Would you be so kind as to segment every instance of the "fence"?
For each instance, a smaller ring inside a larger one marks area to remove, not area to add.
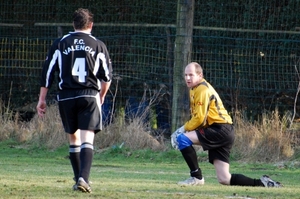
[[[95,22],[93,34],[106,43],[113,62],[114,74],[114,79],[105,107],[105,114],[109,115],[112,99],[116,93],[115,106],[118,110],[130,102],[135,110],[141,105],[142,96],[146,96],[146,105],[157,91],[161,91],[153,107],[153,111],[157,116],[157,122],[158,128],[170,132],[171,111],[172,95],[173,84],[174,44],[176,37],[177,3],[183,3],[190,4],[192,0],[165,1],[157,0],[148,1],[144,0],[107,0],[69,1],[41,0],[37,2],[32,0],[17,0],[15,1],[1,1],[0,45],[0,88],[2,100],[17,109],[37,101],[39,89],[39,78],[43,61],[50,45],[53,40],[72,30],[71,19],[73,11],[79,7],[89,8],[94,14]],[[281,113],[293,111],[296,106],[296,117],[299,117],[298,102],[295,102],[299,79],[299,56],[300,34],[298,26],[299,13],[297,9],[300,3],[296,0],[276,1],[239,0],[235,1],[208,0],[204,2],[200,1],[195,1],[194,23],[191,61],[197,61],[203,66],[205,78],[214,86],[223,99],[225,105],[230,111],[239,110],[245,110],[248,116],[255,119],[264,111],[272,111],[277,107]],[[54,99],[56,87],[51,89],[49,98]],[[183,78],[176,80],[183,83]]]

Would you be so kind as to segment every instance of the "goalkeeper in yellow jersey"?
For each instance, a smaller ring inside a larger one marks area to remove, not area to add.
[[[249,178],[241,174],[231,174],[229,170],[229,161],[230,151],[233,145],[235,137],[232,119],[225,108],[218,94],[212,86],[204,79],[202,67],[197,62],[192,62],[185,67],[185,81],[189,90],[191,117],[185,124],[174,132],[171,136],[171,142],[173,147],[180,150],[190,170],[190,177],[186,180],[177,183],[182,186],[191,185],[204,185],[204,179],[198,163],[196,152],[192,145],[201,145],[205,151],[208,151],[209,162],[214,165],[218,181],[224,185],[249,186],[282,187],[282,185],[278,182],[274,181],[265,175],[258,179]]]

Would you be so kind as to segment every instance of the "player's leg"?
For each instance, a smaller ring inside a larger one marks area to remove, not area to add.
[[[217,178],[219,183],[225,185],[230,185],[231,173],[230,175],[229,168],[230,167],[229,163],[216,159],[215,159],[213,163],[215,168]]]
[[[231,175],[229,171],[229,160],[230,150],[233,144],[234,140],[234,135],[233,126],[228,124],[229,125],[221,124],[214,124],[204,129],[200,129],[196,130],[196,135],[204,150],[208,150],[208,154],[209,162],[214,165],[218,181],[222,184],[226,185],[230,184]]]
[[[94,131],[88,130],[80,130],[81,138],[82,143],[80,149],[81,147],[80,158],[80,163],[81,167],[80,168],[79,177],[81,177],[87,182],[89,182],[89,178],[91,166],[92,165],[93,155],[94,145],[93,147],[94,138],[95,134]]]
[[[77,99],[77,109],[81,110],[77,113],[78,121],[78,129],[80,129],[81,148],[80,157],[80,166],[79,179],[77,183],[78,188],[82,191],[91,193],[91,188],[89,185],[89,180],[90,172],[92,164],[94,146],[93,146],[95,134],[102,129],[102,123],[101,108],[99,95],[98,94],[94,97],[85,97]]]
[[[268,177],[264,176],[260,179],[255,179],[245,176],[241,174],[230,174],[229,167],[230,169],[229,160],[230,153],[234,140],[234,130],[232,125],[227,125],[221,124],[223,125],[217,125],[212,127],[212,128],[205,132],[205,138],[215,143],[210,147],[215,146],[215,148],[209,148],[209,161],[214,164],[214,165],[219,183],[226,185],[249,186],[270,186],[267,184],[271,184],[276,187],[279,183],[275,182]],[[202,140],[204,139],[200,138]]]
[[[80,131],[78,130],[73,134],[69,134],[69,156],[73,171],[74,175],[74,181],[77,182],[79,177],[80,165],[80,156],[81,144]],[[73,187],[74,190],[77,188]]]
[[[80,148],[81,144],[80,133],[77,129],[78,124],[77,123],[77,115],[76,111],[77,109],[75,108],[76,100],[65,100],[63,101],[59,101],[58,106],[59,104],[59,110],[65,132],[68,133],[69,143],[69,156],[74,175],[74,179],[77,183],[78,177],[79,179],[80,161]],[[76,183],[73,187],[74,190],[76,190]]]
[[[208,150],[209,162],[214,165],[217,177],[219,183],[225,185],[248,185],[254,186],[254,181],[242,175],[238,174],[230,174],[230,166],[229,162],[230,158],[230,152],[234,142],[234,130],[232,125],[226,124],[215,124],[206,129],[198,132],[198,136],[200,141],[204,143],[203,147]]]
[[[178,145],[178,147],[182,154],[190,170],[190,178],[184,181],[181,181],[177,184],[182,185],[199,185],[204,184],[204,181],[201,170],[198,163],[196,151],[192,145],[195,144],[199,144],[199,140],[198,139],[195,131],[191,131],[179,135],[177,139]]]
[[[227,185],[246,186],[264,186],[264,185],[260,179],[256,179],[250,178],[241,174],[230,174],[229,167],[229,163],[216,159],[213,161],[216,172],[217,178],[220,184]]]

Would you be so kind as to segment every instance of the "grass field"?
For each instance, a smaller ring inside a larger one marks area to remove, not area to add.
[[[188,170],[181,156],[179,151],[154,152],[147,150],[130,151],[122,148],[110,149],[103,152],[96,151],[94,158],[90,179],[92,182],[92,194],[87,194],[72,190],[73,177],[68,157],[68,150],[67,146],[51,151],[24,145],[19,145],[12,141],[5,141],[0,143],[0,198],[20,198],[24,199],[35,198],[108,198],[116,199],[131,198],[159,199],[170,198],[202,198],[200,199],[210,198],[300,198],[300,190],[299,186],[300,174],[299,168],[292,163],[286,163],[280,166],[273,164],[250,164],[240,163],[233,161],[231,165],[231,173],[242,173],[257,178],[264,174],[266,174],[284,184],[284,188],[244,187],[230,186],[226,186],[218,184],[212,165],[207,162],[205,153],[199,155],[200,164],[205,178],[205,185],[194,187],[181,187],[176,184],[178,180],[183,180],[188,177]]]

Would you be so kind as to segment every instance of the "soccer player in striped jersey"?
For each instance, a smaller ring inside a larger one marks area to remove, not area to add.
[[[51,86],[55,77],[55,73],[58,72],[58,93],[57,97],[60,115],[65,131],[69,137],[69,155],[76,183],[73,187],[74,190],[79,190],[90,193],[91,189],[89,179],[93,156],[93,147],[94,137],[96,133],[102,130],[102,122],[101,107],[111,83],[112,77],[112,67],[108,51],[106,45],[101,41],[90,34],[93,26],[93,14],[87,9],[80,8],[73,13],[73,23],[74,31],[54,41],[49,51],[43,66],[40,85],[41,85],[37,110],[39,116],[43,117],[46,111],[46,98],[48,90]]]

